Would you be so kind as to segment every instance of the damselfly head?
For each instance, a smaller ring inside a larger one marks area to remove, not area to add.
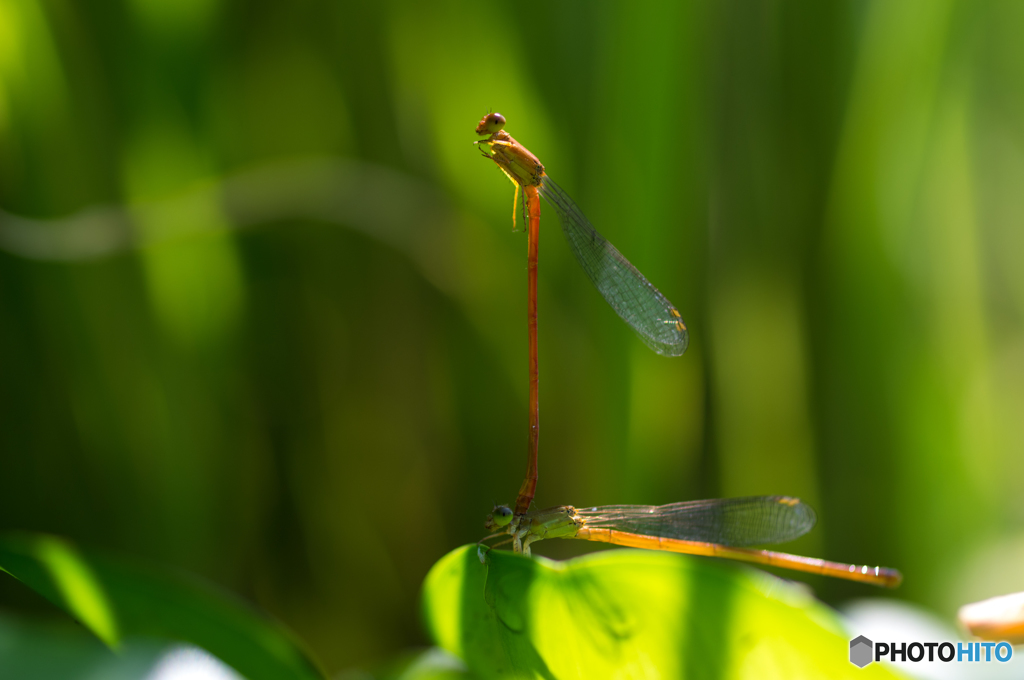
[[[499,113],[496,112],[488,114],[481,120],[476,129],[476,133],[480,135],[490,135],[502,130],[506,122],[505,117]]]
[[[513,511],[507,506],[502,505],[495,506],[491,514],[488,515],[485,524],[485,528],[489,530],[507,526],[511,521],[513,517]]]

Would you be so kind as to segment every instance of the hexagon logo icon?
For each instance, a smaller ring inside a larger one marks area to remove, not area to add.
[[[873,642],[862,635],[855,638],[850,641],[850,662],[860,668],[864,667],[872,662],[873,652]]]

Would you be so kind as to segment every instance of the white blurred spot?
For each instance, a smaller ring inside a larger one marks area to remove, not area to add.
[[[160,658],[149,673],[145,676],[145,680],[244,680],[239,674],[206,651],[194,646],[179,645],[169,649]]]

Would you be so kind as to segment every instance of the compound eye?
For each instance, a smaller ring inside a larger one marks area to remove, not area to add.
[[[509,507],[505,506],[496,506],[489,518],[495,527],[502,527],[507,525],[512,521],[513,513]]]
[[[506,120],[504,116],[496,112],[487,115],[481,120],[476,130],[477,134],[493,134],[499,131],[505,126]]]

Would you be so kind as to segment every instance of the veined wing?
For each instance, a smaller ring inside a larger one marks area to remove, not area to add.
[[[668,356],[680,356],[688,346],[688,332],[679,312],[615,247],[597,232],[570,197],[545,174],[540,181],[539,192],[557,212],[570,247],[581,266],[600,293],[621,318],[629,324],[646,344],[657,353]]]
[[[689,501],[660,506],[619,505],[576,509],[589,527],[609,529],[637,534],[742,547],[787,542],[807,533],[815,524],[816,516],[812,508],[795,498],[782,496],[760,496],[738,498]]]

